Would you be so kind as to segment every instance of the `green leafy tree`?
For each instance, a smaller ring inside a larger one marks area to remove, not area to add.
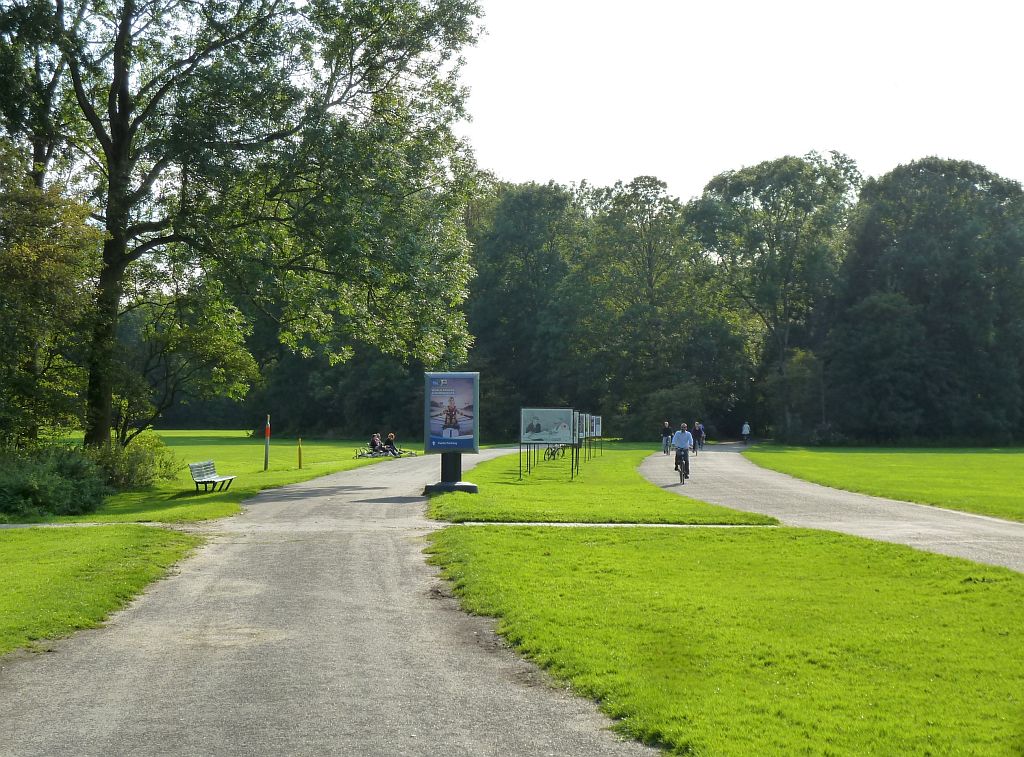
[[[57,186],[39,190],[27,174],[22,157],[8,144],[0,141],[0,436],[18,439],[35,436],[40,426],[67,425],[80,417],[79,398],[84,377],[79,364],[80,353],[79,336],[92,314],[92,292],[88,282],[98,269],[102,234],[88,224],[89,207],[64,199]]]
[[[457,309],[469,272],[458,228],[462,159],[449,125],[462,113],[456,53],[474,38],[476,5],[468,0],[331,1],[241,0],[220,3],[124,2],[112,5],[91,0],[27,0],[6,5],[0,59],[10,69],[20,67],[21,92],[39,91],[28,71],[41,54],[57,83],[53,90],[72,93],[74,107],[60,136],[60,149],[70,149],[74,183],[88,190],[106,235],[96,287],[96,319],[88,342],[86,444],[106,445],[112,425],[119,317],[127,301],[150,293],[130,290],[140,264],[175,274],[176,290],[187,290],[208,280],[236,279],[227,293],[245,293],[257,309],[280,297],[281,336],[298,349],[303,337],[328,342],[335,357],[346,356],[346,338],[354,334],[435,358],[465,336]],[[10,116],[5,124],[9,132],[26,120]],[[14,24],[17,14],[32,16],[33,23]],[[378,315],[377,328],[364,328],[371,314]],[[443,304],[423,307],[432,296]],[[318,233],[327,223],[334,234]]]
[[[927,158],[900,167],[865,184],[852,224],[850,248],[844,266],[834,325],[829,341],[831,401],[843,426],[862,438],[956,437],[1003,441],[1018,437],[1024,409],[1024,193],[1019,185],[970,162]]]
[[[478,272],[467,307],[470,327],[476,338],[471,364],[489,376],[482,388],[481,402],[489,406],[487,431],[506,438],[518,432],[519,407],[562,404],[571,401],[570,392],[555,368],[564,359],[565,337],[569,329],[559,310],[560,288],[566,274],[570,246],[580,242],[580,208],[570,189],[554,184],[495,185],[475,203],[469,231],[475,247],[474,262]]]
[[[842,257],[847,220],[861,178],[852,160],[834,151],[827,157],[812,152],[802,157],[788,156],[717,176],[708,183],[701,197],[692,203],[687,213],[701,246],[716,260],[722,284],[733,299],[734,306],[756,320],[764,334],[759,350],[763,368],[770,368],[780,374],[776,385],[785,397],[792,393],[784,387],[788,362],[792,348],[814,349],[821,337],[823,308],[833,290]],[[786,432],[794,427],[790,405],[783,400],[779,431]]]
[[[120,318],[118,371],[114,397],[115,429],[118,443],[125,446],[153,424],[170,408],[182,401],[225,397],[241,401],[258,377],[257,366],[245,343],[249,328],[241,313],[221,296],[216,283],[208,281],[202,288],[175,296],[157,296],[139,304]]]

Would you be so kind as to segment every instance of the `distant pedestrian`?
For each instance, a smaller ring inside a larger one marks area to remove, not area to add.
[[[694,448],[695,454],[698,450],[703,451],[706,436],[703,423],[699,420],[694,423],[694,428],[692,433],[694,438]]]
[[[664,421],[661,431],[663,454],[668,455],[671,441],[673,434],[672,430],[668,421]]]
[[[744,421],[741,431],[742,436],[745,444],[749,444],[751,440],[751,434],[752,434],[750,425],[748,421]]]
[[[693,445],[693,436],[687,429],[687,423],[682,423],[679,430],[676,431],[672,439],[672,444],[675,448],[675,471],[682,469],[683,475],[683,479],[689,478],[689,452]]]

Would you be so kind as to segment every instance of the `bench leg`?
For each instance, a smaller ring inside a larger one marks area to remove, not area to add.
[[[227,481],[225,486],[224,487],[225,492],[226,490],[230,489],[231,484],[233,481],[233,479],[231,479]]]

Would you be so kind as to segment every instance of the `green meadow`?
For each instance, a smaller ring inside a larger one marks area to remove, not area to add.
[[[133,525],[114,526],[0,529],[0,573],[4,589],[0,593],[0,654],[97,625],[110,613],[124,605],[150,582],[164,575],[169,567],[203,541],[197,537],[165,529]]]
[[[1002,569],[836,534],[794,529],[715,529],[453,526],[432,536],[432,559],[443,567],[466,611],[498,618],[498,631],[514,648],[602,707],[623,734],[679,754],[1021,755],[1024,744],[1024,576]]]
[[[431,497],[429,517],[447,521],[643,523],[688,524],[775,524],[776,519],[717,506],[659,489],[639,477],[635,469],[651,451],[650,445],[606,444],[602,453],[581,462],[579,475],[571,478],[569,457],[535,463],[529,475],[524,466],[521,480],[519,455],[511,454],[480,465],[467,472],[464,477],[481,487],[479,494],[451,493]]]
[[[677,754],[961,754],[1020,755],[1024,749],[1024,576],[1008,570],[828,532],[787,528],[615,528],[461,525],[433,534],[429,550],[467,611],[498,618],[498,631],[514,648],[602,707],[622,733]],[[701,505],[643,482],[634,467],[650,450],[606,451],[604,456],[583,464],[580,478],[572,482],[542,466],[521,484],[516,456],[483,463],[465,476],[481,485],[481,495],[443,495],[432,498],[431,513],[457,520],[496,520],[645,522],[675,508],[704,515]]]
[[[1024,521],[1024,449],[915,449],[813,448],[767,445],[759,445],[742,453],[758,465],[830,487],[1017,521]]]
[[[160,431],[159,435],[175,454],[181,465],[177,478],[146,489],[121,493],[108,497],[100,511],[89,515],[59,518],[61,522],[99,521],[106,522],[177,522],[215,519],[240,512],[240,502],[253,496],[260,491],[370,464],[387,464],[394,461],[388,458],[353,459],[356,450],[364,442],[353,440],[302,440],[302,470],[298,466],[298,440],[272,438],[269,468],[264,472],[264,438],[248,437],[244,431]],[[227,491],[197,494],[186,463],[213,460],[219,474],[237,476]],[[420,449],[414,445],[407,445],[412,449]]]

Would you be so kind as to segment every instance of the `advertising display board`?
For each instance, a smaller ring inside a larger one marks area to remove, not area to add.
[[[521,430],[520,439],[521,443],[552,444],[573,444],[573,411],[569,408],[522,408],[521,413]]]
[[[479,401],[479,373],[471,372],[424,373],[425,380],[424,453],[445,453],[452,452],[479,453],[479,426],[477,412]]]
[[[589,414],[585,413],[580,413],[577,415],[578,419],[578,431],[577,438],[579,442],[587,438],[589,431]]]
[[[602,416],[597,415],[599,416],[595,416],[595,437],[602,437]]]

